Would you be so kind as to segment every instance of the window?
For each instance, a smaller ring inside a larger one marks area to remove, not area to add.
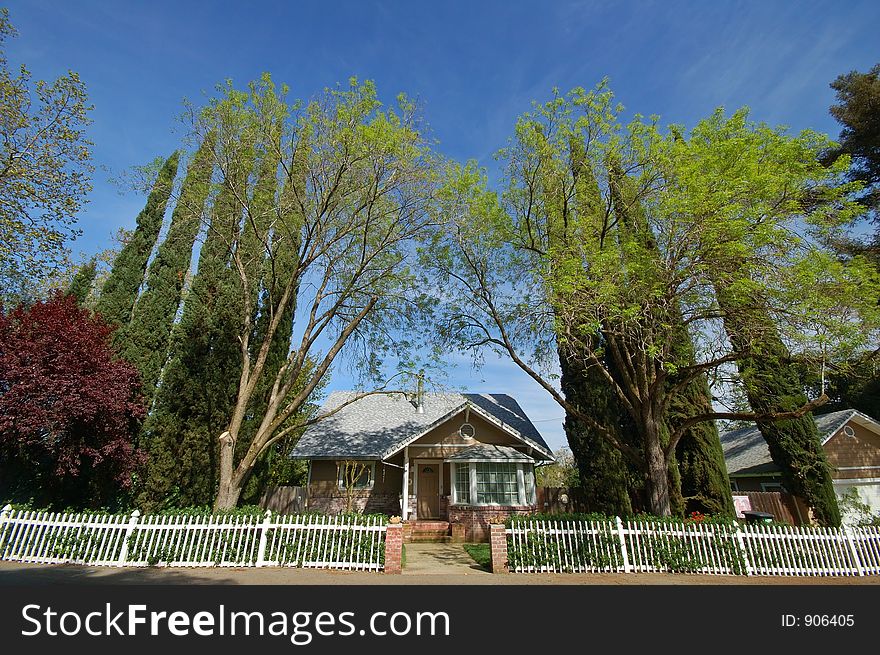
[[[477,504],[519,505],[519,494],[517,480],[517,465],[508,463],[478,463],[476,466]]]
[[[455,502],[462,504],[470,504],[470,465],[465,463],[455,465],[455,480],[454,482]]]
[[[533,465],[503,462],[474,462],[466,463],[454,462],[452,503],[468,505],[492,505],[511,506],[534,505],[536,501],[536,492]]]
[[[348,460],[337,462],[338,480],[338,485],[340,489],[347,489],[350,484],[353,489],[367,490],[373,488],[375,466],[375,462],[355,461]]]
[[[771,482],[767,483],[763,482],[762,481],[761,486],[762,491],[767,492],[784,492],[786,491],[784,487],[781,483],[777,482]]]

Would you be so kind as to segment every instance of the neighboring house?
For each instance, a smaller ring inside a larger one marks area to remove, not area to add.
[[[838,498],[854,487],[857,491],[861,500],[870,506],[873,513],[880,513],[880,423],[856,410],[845,410],[814,417],[832,472],[833,483]],[[733,491],[783,491],[779,468],[772,462],[767,445],[756,426],[752,426],[721,434],[721,440]]]
[[[490,518],[536,510],[535,464],[553,461],[551,450],[515,400],[506,394],[423,393],[420,400],[400,393],[363,396],[308,428],[297,444],[292,456],[309,460],[308,509],[334,513],[344,510],[349,486],[344,480],[347,460],[367,464],[356,485],[354,510],[403,516],[408,521],[438,521],[465,524],[469,540],[484,539]],[[319,411],[327,415],[357,396],[354,392],[333,392]]]

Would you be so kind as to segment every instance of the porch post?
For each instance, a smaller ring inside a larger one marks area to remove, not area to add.
[[[409,518],[409,469],[410,471],[409,463],[408,446],[404,448],[404,452],[403,485],[402,483],[403,491],[402,496],[401,511],[402,515],[401,519],[406,522]]]

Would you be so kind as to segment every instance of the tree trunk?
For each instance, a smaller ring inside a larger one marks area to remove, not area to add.
[[[647,464],[647,495],[650,512],[657,516],[672,516],[672,506],[670,497],[669,476],[669,467],[660,438],[660,432],[652,422],[648,421],[644,427],[646,464]]]
[[[236,480],[234,468],[234,440],[227,430],[219,437],[220,481],[214,507],[214,511],[234,508],[237,504],[241,491],[240,481]]]

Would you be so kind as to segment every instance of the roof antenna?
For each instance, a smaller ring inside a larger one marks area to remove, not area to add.
[[[422,369],[417,376],[417,386],[416,409],[417,414],[424,414],[424,370]]]

